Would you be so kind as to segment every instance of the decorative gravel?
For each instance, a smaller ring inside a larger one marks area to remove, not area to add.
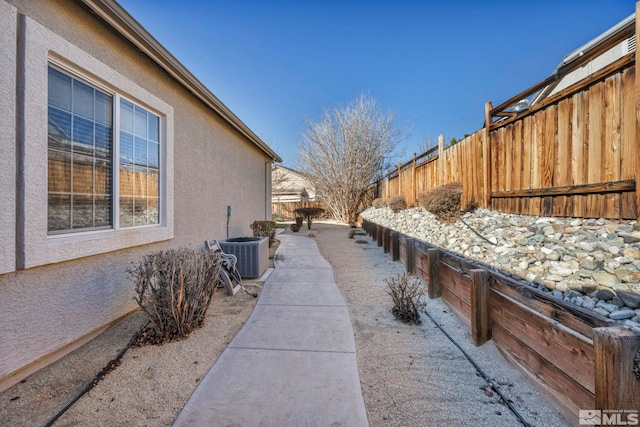
[[[634,325],[640,323],[640,225],[635,221],[596,219],[543,217],[509,214],[483,209],[464,213],[455,223],[447,224],[438,221],[435,216],[421,207],[411,208],[395,213],[386,208],[369,208],[361,213],[362,218],[430,244],[435,245],[505,272],[545,292],[550,292],[556,297],[610,318]]]

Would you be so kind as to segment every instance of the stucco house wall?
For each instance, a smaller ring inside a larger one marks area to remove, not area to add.
[[[87,341],[136,307],[132,282],[126,272],[132,263],[151,251],[186,246],[202,248],[206,239],[227,237],[227,205],[233,206],[228,237],[251,235],[250,225],[253,220],[271,219],[271,163],[281,159],[189,74],[177,74],[163,59],[143,53],[129,36],[121,34],[116,26],[133,20],[112,0],[0,0],[0,125],[1,129],[0,191],[0,391]],[[161,117],[161,224],[138,227],[53,235],[47,232],[47,65],[52,63],[80,77],[134,101]],[[138,31],[137,37],[157,44],[147,33]]]

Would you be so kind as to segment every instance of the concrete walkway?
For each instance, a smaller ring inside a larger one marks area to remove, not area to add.
[[[174,426],[368,426],[356,361],[355,344],[351,321],[344,301],[336,286],[332,268],[320,254],[314,239],[280,233],[274,270],[263,286],[259,300],[251,316],[200,383],[176,419]]]

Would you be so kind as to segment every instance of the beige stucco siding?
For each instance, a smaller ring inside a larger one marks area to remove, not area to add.
[[[0,204],[0,274],[10,272],[15,269],[15,211],[16,207],[15,203],[16,139],[15,129],[16,107],[15,99],[16,87],[16,69],[14,59],[16,54],[17,14],[16,9],[5,3],[0,2],[0,49]]]
[[[227,205],[234,206],[230,223],[230,237],[250,235],[250,222],[270,217],[270,158],[262,151],[160,68],[80,4],[72,1],[12,0],[19,13],[26,15],[27,26],[40,26],[61,38],[123,77],[124,81],[136,83],[142,93],[150,93],[172,112],[173,164],[171,171],[173,186],[172,237],[154,243],[122,248],[53,264],[35,266],[27,265],[27,269],[1,274],[15,269],[14,248],[3,245],[14,240],[15,205],[8,208],[4,201],[11,203],[16,192],[15,173],[1,169],[0,238],[4,239],[0,258],[0,386],[0,390],[58,350],[66,351],[70,345],[135,309],[133,285],[126,272],[133,262],[153,250],[184,246],[201,248],[207,238],[226,238]],[[3,42],[17,33],[15,9],[0,0],[2,39],[0,54],[12,56]],[[47,209],[47,199],[39,196],[35,200],[24,198],[24,209]],[[17,140],[2,132],[3,157],[0,162],[8,162],[7,169],[15,166],[14,159],[5,157],[5,148]],[[7,88],[3,84],[0,89],[3,96],[0,113],[12,113],[12,106],[5,100]],[[33,235],[33,230],[24,229],[25,241],[47,241],[47,235]],[[39,143],[46,152],[46,140],[26,141],[37,149]],[[99,234],[86,237],[99,246],[102,242]],[[2,114],[0,126],[4,129],[6,117]],[[26,155],[24,160],[27,164],[32,158]],[[32,59],[26,58],[27,69]],[[4,72],[0,79],[7,79]]]

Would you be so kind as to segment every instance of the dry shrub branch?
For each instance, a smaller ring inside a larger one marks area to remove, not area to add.
[[[384,207],[385,205],[386,204],[384,199],[380,198],[377,198],[372,201],[372,206],[375,208],[379,209]]]
[[[407,205],[403,196],[396,196],[388,199],[386,205],[395,213],[397,213],[407,208]]]
[[[276,221],[265,221],[255,220],[250,226],[253,231],[254,237],[269,237],[269,246],[271,247],[275,241],[276,227]]]
[[[401,320],[405,323],[417,324],[421,322],[419,311],[427,305],[425,300],[426,290],[421,281],[415,277],[409,276],[406,274],[400,274],[385,280],[389,288],[388,294],[392,297],[394,304],[392,312],[397,319]]]
[[[159,342],[167,342],[179,337],[183,337],[202,325],[217,285],[221,260],[219,255],[209,251],[200,251],[184,248],[157,252],[146,255],[142,261],[129,271],[135,280],[136,301],[141,308],[152,320],[151,331],[146,331],[148,341]]]
[[[418,194],[417,199],[418,204],[433,214],[441,221],[447,223],[451,223],[456,221],[460,214],[462,190],[463,190],[462,183],[458,182],[454,182],[443,185],[422,193]]]

